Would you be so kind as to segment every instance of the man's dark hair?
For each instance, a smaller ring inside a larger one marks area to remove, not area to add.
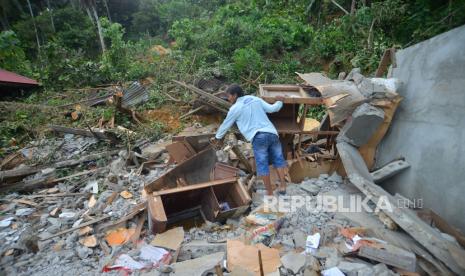
[[[226,90],[227,93],[231,95],[236,95],[238,98],[244,96],[244,93],[241,87],[237,84],[231,84]]]

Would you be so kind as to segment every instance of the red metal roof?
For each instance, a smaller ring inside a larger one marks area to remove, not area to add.
[[[38,82],[34,80],[6,70],[0,69],[0,83],[18,85],[32,85],[37,86]]]

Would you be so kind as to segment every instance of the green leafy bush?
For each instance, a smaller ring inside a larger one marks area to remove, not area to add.
[[[19,40],[16,35],[13,31],[4,31],[0,33],[0,68],[26,75],[28,76],[32,76],[31,65],[27,59],[25,53],[22,48]]]

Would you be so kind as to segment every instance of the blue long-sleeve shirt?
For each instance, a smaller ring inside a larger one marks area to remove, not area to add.
[[[278,134],[276,129],[269,119],[266,113],[271,113],[279,111],[282,107],[283,103],[279,100],[273,104],[269,104],[260,98],[253,96],[243,96],[238,98],[235,104],[231,106],[225,120],[223,121],[216,134],[216,139],[222,139],[230,128],[236,123],[240,131],[248,141],[252,141],[257,132],[265,132]]]

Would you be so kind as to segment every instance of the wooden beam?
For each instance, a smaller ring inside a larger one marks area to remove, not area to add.
[[[375,77],[382,77],[386,71],[388,67],[389,64],[393,64],[391,65],[395,66],[395,48],[388,48],[384,52],[378,67],[375,73]]]
[[[103,131],[94,130],[92,131],[83,129],[75,128],[71,128],[55,125],[49,125],[49,127],[53,132],[67,133],[88,137],[96,137],[97,139],[110,141],[114,143],[118,143],[119,141],[116,137],[116,136],[111,133]]]
[[[60,236],[67,233],[72,232],[86,226],[91,225],[95,223],[99,222],[108,218],[110,218],[110,215],[104,215],[103,217],[91,220],[87,222],[81,224],[77,226],[57,233],[45,238],[41,239],[41,241],[44,241],[55,237]]]
[[[163,195],[182,192],[194,190],[208,187],[213,186],[221,185],[229,183],[233,183],[237,181],[237,177],[232,177],[234,178],[229,178],[211,181],[203,183],[195,184],[182,187],[164,190],[154,192],[151,194],[155,197]]]
[[[197,94],[206,98],[211,101],[229,109],[232,105],[232,104],[220,98],[215,96],[196,87],[192,85],[186,84],[186,83],[175,80],[171,80],[175,83],[188,89]]]
[[[383,203],[390,208],[385,208],[381,210],[387,215],[405,231],[423,246],[434,256],[445,264],[450,269],[455,273],[459,275],[465,275],[465,250],[444,238],[441,233],[424,222],[414,213],[410,209],[397,207],[397,202],[394,197],[373,182],[373,179],[368,170],[362,157],[356,148],[346,142],[341,142],[336,145],[346,172],[351,183],[353,184],[376,204],[378,204],[381,198]]]
[[[5,179],[17,177],[24,177],[38,172],[44,169],[49,168],[58,168],[74,166],[84,162],[95,160],[101,158],[110,156],[118,153],[121,150],[115,150],[83,156],[78,159],[73,159],[61,161],[51,164],[41,165],[32,167],[13,169],[12,170],[0,171],[0,181]]]
[[[252,167],[248,161],[248,159],[244,156],[240,150],[237,145],[235,145],[231,147],[231,149],[238,158],[240,162],[244,165],[247,171],[251,173],[254,173],[254,171]]]

